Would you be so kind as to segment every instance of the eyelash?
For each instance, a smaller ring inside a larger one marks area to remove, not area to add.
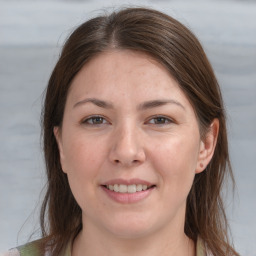
[[[101,125],[106,123],[93,123],[93,120],[102,119],[100,120],[105,120],[107,124],[108,120],[107,122],[106,119],[102,116],[96,116],[98,115],[89,117],[82,121],[82,124],[89,125]],[[88,122],[92,121],[91,122],[91,123]]]
[[[170,118],[160,115],[156,115],[158,116],[151,117],[148,122],[147,120],[148,124],[149,122],[149,121],[153,120],[158,120],[158,122],[160,118],[163,122],[164,120],[164,123],[155,124],[155,123],[152,124],[159,125],[165,125],[170,124],[175,122]]]
[[[101,116],[95,115],[97,116],[92,116],[87,118],[82,121],[82,124],[94,126],[101,125],[105,125],[103,124],[110,123],[102,116]],[[149,119],[145,122],[154,125],[165,125],[170,124],[175,122],[170,118],[160,115],[156,115],[158,116],[154,116]],[[163,122],[158,124],[154,123],[150,123],[151,120],[158,121],[165,121]],[[101,122],[102,123],[94,123],[95,119],[98,122],[100,118]],[[105,123],[104,121],[105,119]]]

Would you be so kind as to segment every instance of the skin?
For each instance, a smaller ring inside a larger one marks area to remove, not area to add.
[[[76,238],[73,245],[72,255],[76,256],[83,255],[138,255],[195,255],[195,245],[184,233],[184,228],[186,200],[196,174],[203,171],[213,155],[219,126],[218,120],[214,120],[205,139],[201,140],[198,123],[193,108],[175,80],[170,75],[164,67],[145,54],[126,50],[113,50],[98,55],[83,67],[73,80],[66,102],[62,126],[53,128],[59,146],[60,156],[63,171],[67,174],[71,189],[82,210],[84,228]],[[124,204],[116,202],[106,194],[101,185],[112,179],[119,179],[129,180],[135,178],[144,180],[156,186],[146,198],[137,202]],[[95,99],[106,102],[110,105],[100,105]],[[144,104],[153,100],[155,104]]]

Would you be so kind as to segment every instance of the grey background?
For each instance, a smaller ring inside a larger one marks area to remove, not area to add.
[[[0,0],[0,252],[27,241],[30,235],[34,230],[36,238],[38,225],[38,206],[42,197],[40,196],[44,183],[44,169],[40,141],[40,112],[42,100],[42,95],[51,71],[57,59],[62,43],[73,28],[85,20],[99,13],[102,9],[107,8],[111,10],[113,6],[120,6],[123,1],[105,1],[101,0],[93,1],[39,1],[7,1]],[[191,28],[200,39],[210,59],[220,83],[227,108],[231,158],[233,165],[237,186],[234,198],[229,194],[226,198],[228,216],[233,233],[234,243],[241,255],[250,256],[256,256],[256,169],[255,164],[256,150],[256,1],[215,1],[211,0],[185,1],[166,1],[128,1],[125,5],[133,4],[153,7],[172,15]]]

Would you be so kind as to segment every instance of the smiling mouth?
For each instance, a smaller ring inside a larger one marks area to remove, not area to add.
[[[148,190],[157,186],[153,185],[149,186],[144,184],[133,184],[129,185],[121,184],[115,184],[111,185],[103,185],[105,188],[111,191],[119,193],[130,193],[130,194],[139,192]]]

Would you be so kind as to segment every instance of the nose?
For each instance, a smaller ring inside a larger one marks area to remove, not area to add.
[[[142,137],[139,131],[139,129],[134,126],[129,125],[125,125],[116,130],[112,137],[110,153],[109,154],[110,161],[115,164],[120,165],[127,167],[140,164],[144,162],[146,158],[146,157],[142,141]]]

